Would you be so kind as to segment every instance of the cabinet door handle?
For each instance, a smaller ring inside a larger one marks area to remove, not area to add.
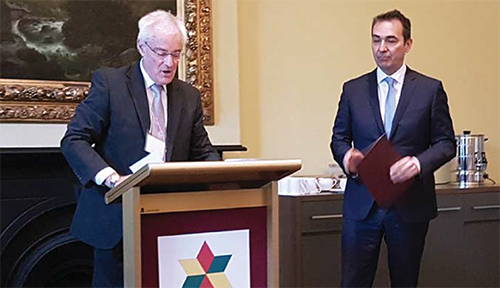
[[[444,212],[459,211],[463,208],[461,207],[447,207],[445,208],[438,208],[438,212]]]
[[[311,216],[311,220],[317,220],[334,219],[342,219],[343,217],[343,215],[341,214],[333,214],[329,215],[315,215]]]
[[[500,205],[488,205],[484,206],[475,206],[471,208],[474,210],[487,210],[496,209],[500,209]]]

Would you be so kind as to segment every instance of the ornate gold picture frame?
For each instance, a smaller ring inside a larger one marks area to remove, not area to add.
[[[0,122],[13,122],[62,123],[69,122],[75,111],[76,106],[88,95],[90,88],[90,82],[51,81],[40,80],[0,79]],[[177,14],[183,16],[188,32],[188,40],[184,58],[179,66],[179,77],[201,90],[205,125],[214,125],[213,78],[211,0],[177,0]]]

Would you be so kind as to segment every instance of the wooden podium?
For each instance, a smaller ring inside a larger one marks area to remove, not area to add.
[[[160,164],[150,164],[142,168],[105,195],[106,203],[122,200],[123,210],[124,281],[125,287],[159,286],[157,237],[164,235],[220,231],[251,225],[250,254],[251,286],[279,287],[279,267],[278,194],[276,181],[299,170],[301,166],[301,160],[250,160],[238,162],[175,162]],[[252,224],[247,224],[247,219],[253,219]]]

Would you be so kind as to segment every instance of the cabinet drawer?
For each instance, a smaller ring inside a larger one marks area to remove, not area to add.
[[[461,213],[458,213],[464,210],[463,206],[463,202],[462,195],[438,195],[437,197],[438,211],[438,218],[440,214],[441,215],[458,215]]]
[[[316,232],[337,231],[341,231],[342,227],[342,201],[313,201],[309,202],[303,202],[302,205],[301,214],[302,232]]]
[[[473,193],[464,195],[465,216],[465,222],[476,221],[483,221],[500,220],[500,193]]]

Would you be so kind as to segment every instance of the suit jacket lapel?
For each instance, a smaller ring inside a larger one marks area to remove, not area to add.
[[[391,136],[394,135],[398,128],[398,123],[399,123],[407,108],[411,98],[416,86],[414,82],[416,75],[411,69],[407,68],[407,70],[400,97],[396,111],[393,121],[392,126]]]
[[[381,135],[385,131],[382,120],[381,116],[380,109],[378,94],[378,87],[376,70],[373,71],[373,72],[369,74],[368,81],[369,93],[368,97],[377,126],[379,128]]]
[[[149,129],[150,125],[149,106],[143,77],[140,69],[139,62],[135,63],[137,64],[132,65],[127,73],[128,78],[127,85],[128,89],[133,101],[135,108],[137,114],[142,128],[143,136],[146,137],[147,132]]]
[[[166,162],[170,161],[172,155],[173,147],[174,143],[181,117],[184,98],[179,94],[177,82],[180,80],[174,79],[168,86],[167,84],[168,110],[167,137],[167,151]]]

